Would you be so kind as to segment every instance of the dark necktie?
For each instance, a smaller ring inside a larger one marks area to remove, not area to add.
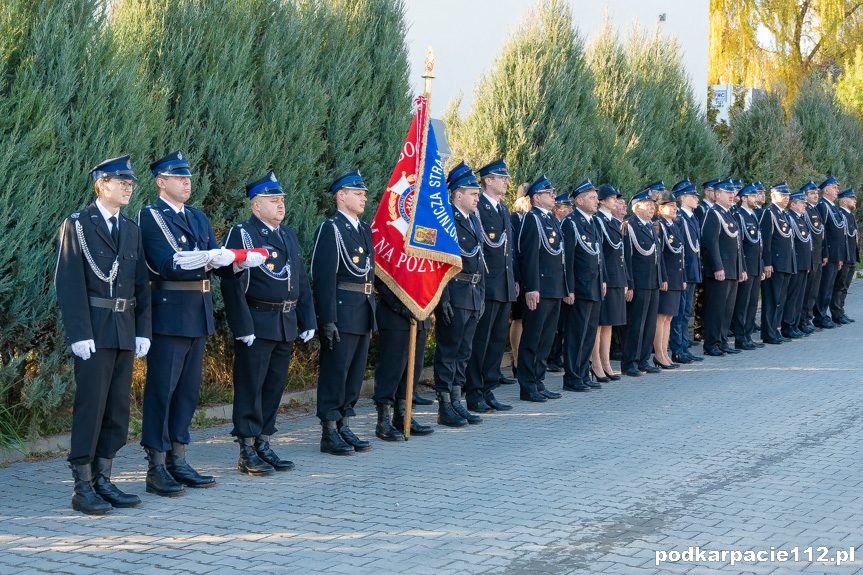
[[[119,245],[119,237],[118,222],[116,216],[110,216],[109,221],[112,225],[110,234],[113,240],[116,247],[120,246]]]
[[[179,210],[178,214],[180,218],[187,227],[188,225],[188,221],[185,214],[184,210],[180,211]]]

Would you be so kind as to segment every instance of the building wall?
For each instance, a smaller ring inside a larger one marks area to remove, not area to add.
[[[464,96],[461,111],[466,113],[473,98],[474,83],[481,73],[489,69],[510,31],[514,31],[525,14],[536,2],[529,0],[406,0],[408,22],[410,26],[408,39],[415,93],[421,91],[426,50],[430,43],[433,47],[436,63],[431,104],[433,117],[440,117],[449,102],[461,90]],[[641,26],[652,28],[658,24],[663,33],[674,35],[679,41],[684,52],[684,61],[702,109],[706,111],[708,72],[709,0],[611,0],[595,2],[580,0],[570,0],[576,26],[586,40],[601,29],[605,12],[623,35],[636,19]],[[659,22],[659,15],[665,13],[665,22]]]

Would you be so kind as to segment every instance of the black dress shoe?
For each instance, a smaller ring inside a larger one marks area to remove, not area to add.
[[[90,515],[102,515],[110,513],[112,509],[112,504],[105,500],[97,494],[93,487],[92,483],[93,479],[91,465],[87,464],[77,465],[73,463],[70,467],[72,471],[74,480],[74,489],[72,497],[72,509]]]
[[[637,369],[631,369],[633,370],[628,370],[622,371],[622,374],[626,376],[633,377],[641,377],[642,373]]]
[[[759,342],[755,342],[750,336],[746,341],[750,346],[754,346],[754,348],[764,348],[766,344]]]
[[[698,342],[696,341],[692,341],[688,342],[688,348],[694,347],[698,345]]]
[[[138,506],[142,501],[137,495],[124,493],[110,481],[112,465],[112,459],[96,457],[91,466],[93,478],[93,489],[98,496],[115,508],[130,508]]]
[[[555,363],[548,363],[547,366],[547,371],[551,373],[558,373],[563,371],[563,367],[560,366]]]
[[[467,401],[467,409],[470,411],[480,413],[490,413],[494,411],[494,409],[482,399],[475,402]]]
[[[735,342],[735,349],[740,350],[755,350],[756,346],[752,345],[747,341],[740,340]]]
[[[520,400],[524,401],[535,402],[547,402],[548,398],[536,391],[532,391],[527,393],[523,392],[520,393]]]
[[[562,389],[564,390],[574,392],[587,392],[591,390],[591,387],[583,384],[572,384],[564,383]]]
[[[639,368],[638,368],[642,373],[653,374],[661,373],[662,369],[653,366],[647,365],[643,366],[639,366]]]
[[[761,325],[759,324],[755,324],[753,328],[753,331],[760,332],[761,330]]]
[[[784,343],[781,339],[776,339],[768,338],[762,340],[764,344],[777,345]]]
[[[654,356],[653,361],[654,366],[660,369],[670,370],[671,369],[675,369],[679,368],[679,364],[673,363],[667,365],[663,364],[656,359]]]
[[[427,398],[420,395],[415,391],[412,396],[412,403],[414,406],[419,405],[431,405],[435,402],[431,399]]]
[[[843,318],[847,323],[853,323],[856,321],[853,319],[846,315],[844,315]]]
[[[790,342],[794,340],[791,339],[780,335],[779,339],[784,343]]]
[[[405,439],[402,431],[393,424],[390,406],[390,404],[376,403],[377,413],[377,421],[375,429],[375,435],[380,439],[391,442],[404,441]]]
[[[799,339],[803,337],[803,334],[790,329],[781,331],[782,338],[791,339]]]
[[[672,356],[672,361],[681,364],[691,364],[694,360],[684,355],[679,354],[675,352]]]
[[[824,318],[823,320],[819,321],[815,321],[813,322],[815,326],[824,329],[832,329],[838,326],[833,321],[828,318]]]
[[[188,464],[185,459],[185,444],[172,441],[172,448],[171,452],[166,453],[166,468],[176,481],[188,487],[197,488],[209,488],[215,486],[215,477],[206,475],[201,475]]]
[[[694,362],[701,362],[705,359],[701,356],[695,355],[689,352],[686,353],[687,358]]]
[[[846,316],[844,316],[837,318],[833,319],[833,322],[837,324],[844,325],[851,323],[850,319]]]
[[[720,357],[725,356],[725,352],[717,347],[710,347],[712,348],[707,348],[702,351],[705,356]]]
[[[824,329],[813,324],[810,327],[813,333],[816,333],[824,331]]]
[[[543,396],[549,399],[557,399],[562,397],[561,393],[554,392],[547,389],[543,389],[538,392]]]
[[[485,398],[486,404],[494,410],[499,411],[508,411],[513,409],[513,406],[506,404],[502,404],[493,396]]]
[[[237,437],[237,442],[240,446],[240,452],[238,460],[238,472],[253,476],[264,476],[273,474],[275,470],[273,466],[259,456],[255,449],[255,439],[250,437]]]
[[[742,351],[741,349],[736,349],[729,347],[723,347],[725,348],[720,348],[724,353],[729,354],[735,355],[743,352]]]
[[[808,324],[803,324],[797,327],[797,329],[801,332],[806,335],[809,335],[815,332],[815,328]]]
[[[597,381],[588,380],[583,383],[592,389],[601,389],[602,387],[601,383]]]
[[[503,385],[511,385],[516,384],[518,383],[517,379],[508,378],[502,375],[499,379],[499,383]]]
[[[265,435],[259,435],[256,439],[254,445],[256,452],[261,459],[268,463],[277,471],[289,471],[295,468],[294,463],[288,460],[282,460],[271,448],[269,442],[269,436]]]
[[[356,453],[366,452],[372,449],[372,446],[370,442],[365,440],[361,440],[349,427],[350,416],[346,416],[337,422],[337,429],[344,442],[351,446]]]
[[[619,381],[622,379],[620,375],[614,374],[615,373],[606,372],[607,377],[611,380],[614,381]]]
[[[320,452],[328,454],[342,456],[352,456],[355,452],[353,447],[344,441],[337,428],[337,423],[334,421],[322,421],[322,435],[320,445]]]
[[[468,421],[457,413],[452,407],[451,396],[449,392],[442,392],[438,391],[437,395],[439,407],[437,423],[448,427],[463,427],[468,425]]]

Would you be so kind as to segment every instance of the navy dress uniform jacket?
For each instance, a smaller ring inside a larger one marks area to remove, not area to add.
[[[496,209],[485,195],[481,193],[476,214],[481,225],[478,230],[484,242],[483,249],[486,266],[485,277],[485,299],[502,302],[512,302],[516,301],[515,284],[518,279],[517,260],[515,256],[515,241],[509,212],[501,201]],[[501,240],[503,244],[495,247]]]
[[[711,277],[717,272],[725,270],[725,280],[740,280],[746,269],[741,253],[742,249],[739,222],[729,210],[726,210],[716,204],[705,216],[702,228],[702,250],[703,270],[704,276]]]
[[[302,259],[298,238],[292,229],[282,224],[273,231],[255,215],[245,221],[236,225],[229,230],[224,242],[225,247],[232,249],[266,248],[269,255],[264,265],[273,275],[258,267],[244,270],[238,278],[221,281],[221,286],[228,323],[235,337],[250,335],[275,341],[294,341],[301,332],[317,328],[310,285]],[[260,302],[275,303],[296,302],[295,309],[287,313],[260,305]]]
[[[545,214],[538,208],[533,208],[524,216],[518,238],[518,254],[523,293],[539,292],[541,298],[563,298],[568,296],[569,290],[566,284],[564,268],[564,254],[562,250],[562,235],[558,220],[551,213]],[[552,251],[546,248],[546,240]],[[560,250],[557,254],[551,252]]]
[[[602,285],[605,281],[606,274],[603,253],[603,233],[598,222],[592,217],[586,218],[577,208],[561,222],[564,240],[566,267],[566,282],[570,292],[574,294],[576,299],[595,301],[602,301]]]
[[[328,323],[335,323],[340,333],[367,334],[376,330],[375,309],[376,302],[371,288],[366,293],[338,288],[338,284],[373,284],[375,271],[373,241],[370,227],[360,220],[358,231],[343,213],[337,211],[335,215],[320,225],[315,235],[315,245],[312,257],[312,287],[318,326]],[[355,275],[368,267],[368,273]]]
[[[807,224],[812,242],[812,269],[815,270],[816,266],[821,266],[822,261],[827,255],[825,237],[825,228],[821,216],[816,207],[806,202],[806,210],[803,216]]]
[[[747,212],[744,208],[737,211],[737,218],[740,223],[740,228],[743,234],[742,249],[746,269],[749,276],[760,276],[764,270],[760,225],[756,214]]]
[[[135,337],[151,338],[151,308],[149,282],[139,228],[133,220],[119,213],[119,246],[115,245],[103,217],[95,203],[66,218],[61,226],[55,271],[55,287],[65,329],[67,344],[93,339],[97,348],[111,348],[135,351]],[[119,265],[112,295],[109,283],[100,280],[87,261],[77,235],[79,226],[95,265],[105,276],[109,275],[113,262],[117,260]],[[136,299],[134,310],[118,312],[105,308],[90,306],[89,297]]]
[[[686,283],[702,283],[701,240],[701,228],[699,223],[694,214],[690,217],[682,208],[676,218],[677,226],[681,234],[685,237],[686,245],[684,252],[684,264]]]
[[[479,311],[482,307],[485,296],[485,266],[482,244],[479,233],[479,222],[475,214],[471,214],[467,219],[458,208],[453,210],[459,245],[462,255],[462,274],[474,275],[476,281],[472,282],[459,275],[452,278],[443,289],[440,299],[440,304],[448,302],[454,307],[468,310]],[[464,254],[474,254],[469,256]]]
[[[144,207],[139,211],[138,220],[151,281],[210,281],[213,272],[221,277],[233,277],[232,265],[209,271],[202,268],[188,270],[174,267],[173,260],[176,245],[177,250],[203,250],[216,249],[220,247],[207,216],[200,210],[187,205],[183,208],[186,215],[186,222],[161,197],[155,202]],[[162,290],[156,284],[151,286],[153,314],[153,334],[188,337],[202,337],[214,334],[212,291]],[[159,222],[165,225],[164,231]]]
[[[667,281],[667,275],[661,255],[661,246],[651,223],[643,224],[637,216],[633,215],[625,221],[622,230],[626,257],[628,284],[628,289],[659,289],[662,283]],[[645,252],[649,252],[653,247],[653,252],[648,255],[642,255],[638,249],[633,247],[634,242]]]
[[[794,237],[794,248],[797,270],[799,272],[812,270],[812,254],[813,250],[812,245],[812,236],[804,216],[790,210],[788,214],[790,222],[795,232]]]
[[[623,243],[624,237],[620,226],[621,222],[613,217],[608,217],[602,212],[597,212],[595,218],[603,234],[602,246],[605,271],[605,281],[608,288],[627,288],[629,284],[625,251]]]
[[[763,261],[765,266],[773,266],[774,271],[784,273],[796,273],[796,262],[794,252],[794,234],[785,211],[780,209],[777,205],[771,204],[763,213],[760,224],[762,237],[763,251]]]
[[[825,243],[824,252],[829,262],[835,262],[846,261],[847,254],[847,244],[845,238],[844,218],[839,209],[835,204],[822,197],[816,205],[816,209],[821,218],[825,230],[824,245]]]
[[[655,231],[661,238],[663,263],[668,283],[667,290],[672,291],[682,291],[684,288],[683,284],[687,281],[684,267],[685,253],[684,238],[683,233],[674,221],[670,222],[661,217],[654,223]],[[671,250],[681,250],[680,253],[675,253]]]

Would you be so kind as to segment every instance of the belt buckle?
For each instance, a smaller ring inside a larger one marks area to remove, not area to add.
[[[284,313],[289,313],[291,310],[291,303],[293,302],[287,301],[283,301],[282,303],[282,307],[281,312]]]
[[[373,284],[369,283],[365,283],[364,285],[363,283],[363,293],[366,295],[371,295],[373,292]]]
[[[114,300],[114,304],[113,311],[116,312],[126,312],[128,300],[119,298]]]
[[[202,293],[206,293],[211,291],[211,280],[207,279],[203,280],[202,281],[202,290],[201,288]]]
[[[480,279],[480,274],[478,273],[474,273],[471,279],[471,283],[475,285],[475,284],[479,283]]]

